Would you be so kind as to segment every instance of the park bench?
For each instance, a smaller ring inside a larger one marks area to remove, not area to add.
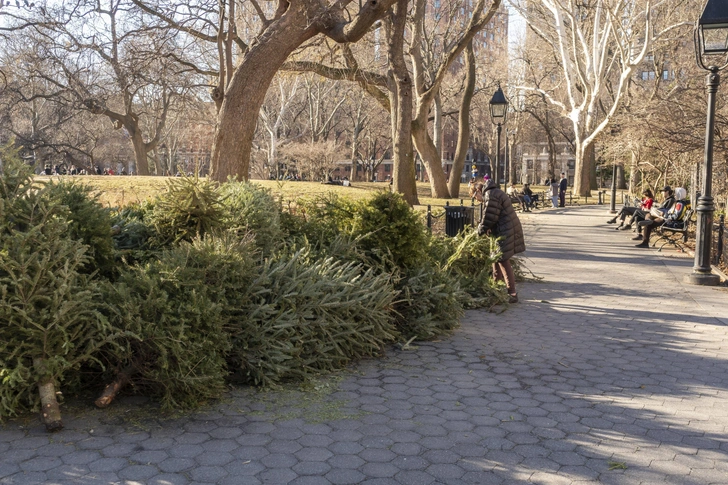
[[[688,241],[688,231],[689,231],[694,210],[688,209],[685,214],[680,224],[674,227],[667,226],[663,224],[657,230],[659,237],[651,246],[656,247],[658,243],[662,241],[662,245],[658,249],[660,252],[664,246],[669,244],[680,250],[681,252],[685,252],[684,244]]]

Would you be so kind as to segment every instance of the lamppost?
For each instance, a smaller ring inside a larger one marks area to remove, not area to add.
[[[685,277],[686,283],[698,285],[717,285],[720,281],[719,277],[711,273],[711,253],[714,204],[712,196],[712,169],[716,94],[720,81],[719,71],[728,66],[728,62],[725,57],[708,59],[707,66],[704,58],[715,56],[725,56],[728,52],[728,4],[723,0],[709,0],[702,13],[694,32],[697,65],[710,72],[706,78],[706,89],[708,97],[707,117],[701,194],[697,202],[696,248],[693,272]]]
[[[490,112],[492,120],[497,126],[497,151],[496,162],[494,172],[494,182],[499,185],[500,182],[499,176],[500,156],[500,145],[502,124],[505,124],[508,105],[508,103],[499,83],[498,88],[490,101]]]
[[[611,188],[610,211],[611,214],[617,213],[616,206],[616,176],[617,168],[616,161],[613,161],[613,168]]]

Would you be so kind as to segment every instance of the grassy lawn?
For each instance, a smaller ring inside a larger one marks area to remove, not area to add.
[[[118,207],[151,199],[161,192],[165,190],[167,182],[174,177],[138,176],[76,176],[75,179],[86,183],[97,189],[102,203],[106,206],[113,207]],[[349,187],[334,185],[328,185],[315,182],[277,181],[269,180],[252,180],[251,182],[271,190],[274,195],[286,202],[295,200],[299,198],[326,194],[331,192],[356,199],[365,198],[380,190],[389,190],[389,184],[382,182],[355,182]],[[429,183],[418,182],[417,187],[420,205],[445,205],[446,200],[432,198]],[[467,190],[467,184],[461,185],[460,197],[464,199],[464,204],[469,205],[470,201]],[[451,199],[449,204],[460,204],[459,199],[455,200]],[[52,177],[39,176],[38,180],[47,180]]]
[[[136,202],[140,202],[151,199],[165,190],[167,181],[174,178],[168,177],[144,176],[102,176],[90,175],[73,177],[85,182],[98,190],[100,200],[105,206],[114,207],[120,207]],[[356,199],[365,198],[379,190],[389,190],[389,183],[379,182],[355,182],[349,187],[330,185],[312,182],[279,181],[269,180],[253,180],[251,182],[270,189],[275,196],[286,202],[293,201],[299,198],[326,194],[331,192]],[[462,198],[464,205],[470,205],[467,189],[467,184],[461,184],[459,198],[447,200],[433,198],[429,183],[417,182],[417,188],[420,205],[444,206],[447,201],[452,205],[459,205]],[[583,198],[579,199],[579,204],[597,204],[596,191],[594,191],[595,197],[590,197],[588,201]],[[621,197],[618,191],[617,203],[621,207]],[[533,187],[535,192],[540,192],[543,187]],[[51,177],[39,176],[40,181]],[[607,192],[606,203],[609,201]]]

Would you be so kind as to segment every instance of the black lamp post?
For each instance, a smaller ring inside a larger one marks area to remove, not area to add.
[[[616,206],[616,175],[617,169],[616,160],[613,163],[612,183],[611,183],[610,213],[613,214],[617,213]]]
[[[697,202],[696,248],[693,272],[684,279],[688,283],[698,285],[717,285],[720,281],[720,277],[711,273],[711,253],[714,204],[712,196],[712,169],[716,94],[720,81],[719,71],[728,66],[728,62],[725,57],[728,52],[728,3],[723,0],[709,0],[695,28],[695,41],[696,57],[698,65],[709,72],[706,78],[706,88],[708,99],[705,144],[701,194]]]
[[[490,112],[492,120],[497,126],[497,151],[496,162],[494,170],[494,182],[499,185],[500,147],[502,124],[505,124],[508,105],[508,102],[499,84],[497,90],[490,101]]]

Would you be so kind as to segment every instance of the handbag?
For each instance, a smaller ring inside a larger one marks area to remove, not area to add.
[[[664,209],[653,207],[650,211],[650,215],[651,215],[656,218],[664,219],[665,216],[667,211]]]

